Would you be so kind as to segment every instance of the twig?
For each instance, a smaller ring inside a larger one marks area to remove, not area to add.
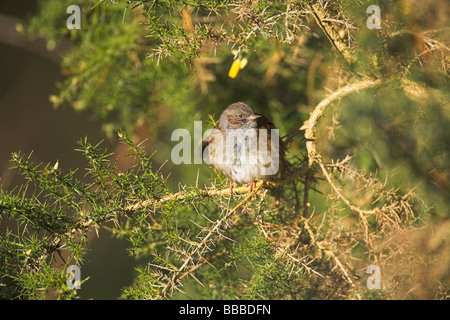
[[[230,252],[228,251],[224,251],[222,252],[221,252],[208,258],[204,258],[203,261],[192,268],[190,269],[179,277],[179,280],[183,279],[185,277],[190,274],[197,269],[207,263],[207,264],[211,265],[210,261],[225,254],[227,254]]]

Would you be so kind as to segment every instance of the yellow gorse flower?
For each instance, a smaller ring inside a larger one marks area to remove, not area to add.
[[[238,74],[240,70],[244,68],[247,64],[248,62],[247,58],[238,58],[234,60],[230,68],[228,75],[229,77],[235,79]]]

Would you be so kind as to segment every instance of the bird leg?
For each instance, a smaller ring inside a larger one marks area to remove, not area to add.
[[[234,181],[233,180],[230,184],[229,188],[230,192],[230,195],[232,195],[233,188],[236,186],[236,182]]]
[[[256,184],[256,182],[254,181],[250,181],[252,182],[249,182],[245,185],[249,187],[249,193],[251,193],[251,191],[255,188]]]

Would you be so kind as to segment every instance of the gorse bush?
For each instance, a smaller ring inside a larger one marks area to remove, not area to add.
[[[443,299],[449,296],[450,238],[448,226],[449,113],[448,4],[444,1],[418,3],[409,1],[379,2],[381,28],[368,28],[375,12],[367,12],[369,1],[71,1],[81,8],[81,29],[66,29],[66,4],[53,0],[40,2],[40,9],[25,28],[28,37],[45,37],[50,50],[66,38],[71,40],[60,67],[65,77],[50,98],[56,107],[71,107],[94,115],[109,138],[123,143],[128,151],[122,155],[112,154],[85,138],[79,141],[79,151],[86,161],[86,167],[63,173],[59,164],[33,164],[31,155],[12,154],[12,165],[24,178],[23,184],[10,191],[0,190],[1,222],[9,225],[1,236],[0,297],[8,299],[77,298],[77,291],[67,286],[69,264],[82,266],[89,247],[88,233],[104,228],[117,237],[128,241],[130,254],[141,261],[133,285],[122,288],[122,297],[128,299],[385,299],[408,298]],[[246,101],[275,122],[286,144],[289,166],[277,180],[258,181],[254,190],[239,186],[230,193],[229,180],[206,166],[173,165],[170,160],[172,130],[190,127],[194,120],[216,121],[223,108],[234,101]],[[381,286],[375,290],[368,283],[368,266],[375,266],[381,273]],[[228,75],[233,62],[241,66],[233,78]],[[125,170],[116,164],[123,158],[128,159]],[[419,15],[411,6],[417,6],[428,15]],[[75,178],[77,170],[83,171],[84,178]],[[163,176],[162,165],[173,174]]]

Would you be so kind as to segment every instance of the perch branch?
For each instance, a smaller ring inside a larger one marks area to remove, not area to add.
[[[130,205],[125,208],[125,211],[135,211],[143,208],[150,207],[157,207],[162,205],[170,201],[175,200],[179,201],[194,195],[211,196],[229,195],[231,192],[230,188],[224,188],[226,189],[215,190],[217,189],[204,190],[200,189],[193,191],[181,191],[177,193],[169,194],[159,199],[151,199],[136,203]],[[275,180],[260,180],[262,186],[267,187],[274,187],[283,185],[293,181],[300,177],[304,175],[309,171],[309,167],[305,165],[300,168],[289,174],[289,176],[280,178]],[[232,189],[232,193],[239,194],[244,194],[250,192],[249,186],[240,186]]]

